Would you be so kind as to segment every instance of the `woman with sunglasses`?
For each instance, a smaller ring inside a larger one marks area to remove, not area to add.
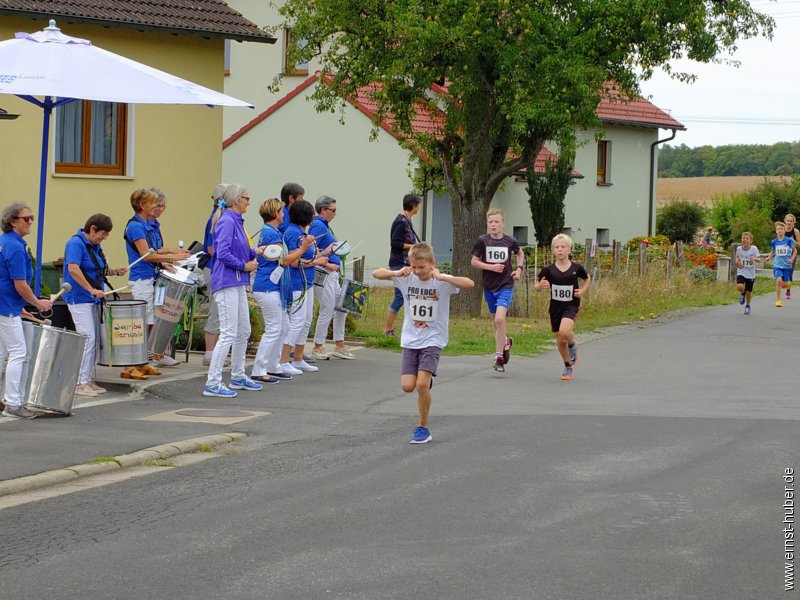
[[[30,254],[23,238],[30,234],[34,218],[31,210],[26,204],[14,203],[4,209],[0,218],[0,226],[3,232],[0,236],[0,354],[8,357],[5,375],[5,389],[2,403],[4,416],[25,419],[35,418],[39,414],[23,406],[21,384],[23,368],[27,352],[21,317],[26,302],[34,306],[40,311],[49,311],[52,307],[52,301],[36,298],[30,285],[33,274]]]

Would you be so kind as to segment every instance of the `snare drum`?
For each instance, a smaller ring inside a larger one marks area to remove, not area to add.
[[[361,317],[363,313],[368,297],[369,289],[366,285],[360,282],[345,279],[335,305],[335,310],[341,312],[352,314],[355,318]]]
[[[317,266],[315,269],[315,274],[313,282],[313,286],[324,287],[327,278],[329,274],[328,271],[321,267]]]

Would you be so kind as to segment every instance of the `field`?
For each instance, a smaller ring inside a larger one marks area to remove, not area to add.
[[[711,207],[713,197],[721,194],[729,195],[733,193],[746,191],[755,187],[766,179],[777,180],[791,178],[785,177],[739,176],[731,177],[707,177],[685,178],[658,178],[657,185],[657,202],[659,206],[664,204],[674,199],[684,199],[700,203],[707,207]]]

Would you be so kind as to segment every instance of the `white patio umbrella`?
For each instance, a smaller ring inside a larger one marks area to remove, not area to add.
[[[12,94],[35,104],[43,109],[43,122],[37,238],[35,289],[37,296],[40,290],[50,123],[52,110],[58,106],[76,100],[89,100],[124,103],[167,104],[190,104],[194,105],[254,107],[253,105],[94,46],[87,40],[66,36],[57,28],[54,20],[50,20],[49,27],[33,34],[17,33],[14,39],[0,42],[0,94]]]

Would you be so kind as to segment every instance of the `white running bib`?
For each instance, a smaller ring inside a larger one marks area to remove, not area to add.
[[[414,298],[408,301],[408,308],[411,312],[412,321],[423,321],[428,322],[436,320],[438,309],[438,301],[431,299],[418,299]]]
[[[789,254],[789,246],[783,245],[784,246],[780,246],[776,247],[776,256],[788,256]]]
[[[556,301],[562,301],[567,302],[572,301],[573,297],[573,286],[569,285],[551,285],[551,298]]]
[[[486,262],[492,264],[498,264],[505,263],[508,258],[508,247],[496,247],[486,246]]]

